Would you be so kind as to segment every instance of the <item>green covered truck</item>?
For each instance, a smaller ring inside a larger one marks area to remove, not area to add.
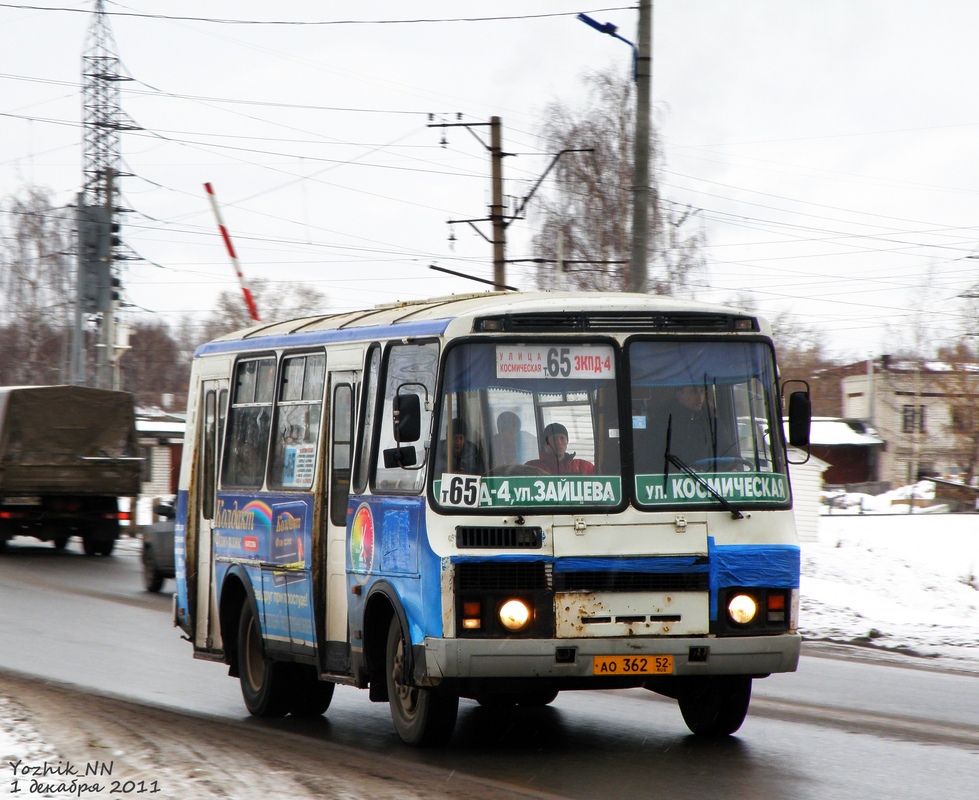
[[[129,516],[119,511],[119,497],[135,498],[140,488],[141,460],[138,455],[133,396],[129,393],[68,385],[0,387],[0,552],[13,536],[31,536],[63,548],[73,534],[82,538],[85,554],[108,556],[112,551],[119,534],[120,520]]]

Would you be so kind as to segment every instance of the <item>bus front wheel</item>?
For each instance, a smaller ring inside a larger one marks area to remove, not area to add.
[[[258,620],[251,603],[247,601],[243,605],[240,618],[238,636],[238,659],[239,677],[243,699],[248,710],[252,715],[262,717],[279,717],[288,713],[290,699],[289,686],[285,666],[270,659],[266,653]]]
[[[449,739],[454,729],[458,710],[459,699],[457,695],[433,689],[411,686],[405,667],[406,644],[399,619],[395,615],[391,620],[386,647],[385,671],[390,708],[395,727],[401,739],[407,744],[420,747],[442,745]]]
[[[678,696],[678,704],[685,723],[694,735],[706,737],[719,737],[731,735],[741,727],[749,707],[753,679],[742,676],[721,676],[717,677],[705,677],[691,682]]]

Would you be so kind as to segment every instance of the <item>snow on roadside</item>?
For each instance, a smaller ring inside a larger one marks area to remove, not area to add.
[[[806,639],[862,644],[922,656],[942,656],[979,662],[979,516],[942,514],[828,515],[820,519],[819,542],[802,544],[802,564],[800,629]]]
[[[0,787],[5,787],[11,794],[20,793],[50,800],[63,800],[79,796],[65,793],[31,792],[33,779],[43,783],[62,783],[62,778],[36,778],[20,768],[25,767],[35,768],[46,763],[55,767],[59,762],[59,757],[49,745],[45,744],[34,727],[28,714],[11,700],[0,696]]]

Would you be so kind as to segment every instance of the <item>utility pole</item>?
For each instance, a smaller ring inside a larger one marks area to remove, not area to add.
[[[493,245],[494,287],[497,291],[504,291],[510,288],[506,285],[505,232],[507,223],[504,219],[502,161],[505,155],[502,149],[502,124],[500,116],[493,116],[489,123],[431,123],[427,127],[436,128],[465,127],[491,154],[491,201],[489,217],[480,219],[449,220],[449,224],[466,223],[472,226],[480,236]],[[490,144],[488,145],[473,132],[472,127],[490,127]],[[492,239],[488,239],[475,225],[476,222],[491,222]]]
[[[491,188],[492,194],[489,218],[480,219],[448,220],[450,225],[462,223],[469,224],[484,239],[493,245],[494,284],[495,291],[515,290],[506,281],[506,258],[505,251],[506,229],[516,219],[522,219],[521,214],[560,158],[567,153],[582,152],[592,152],[593,148],[569,148],[556,153],[550,164],[531,189],[523,198],[513,214],[508,217],[504,214],[502,163],[505,156],[502,147],[502,124],[500,116],[493,116],[489,123],[431,123],[427,127],[436,128],[464,127],[470,130],[474,127],[488,125],[490,129],[490,145],[488,146],[473,133],[475,137],[491,153]],[[492,239],[488,238],[474,223],[490,221],[492,228]],[[444,268],[433,267],[438,271],[460,275]],[[469,276],[459,275],[480,282],[488,282]],[[450,233],[450,242],[454,240]]]
[[[618,27],[611,23],[601,23],[584,13],[576,15],[578,19],[596,30],[626,43],[633,49],[634,67],[634,79],[636,87],[636,114],[634,135],[632,248],[630,270],[630,291],[646,294],[648,287],[649,194],[649,181],[650,110],[652,81],[652,33],[653,15],[652,0],[639,0],[638,45],[618,34]]]
[[[491,161],[492,201],[490,211],[490,218],[492,226],[494,271],[494,288],[498,291],[503,291],[506,285],[505,236],[505,229],[503,201],[502,161],[503,157],[502,144],[502,129],[500,116],[493,116],[490,121],[491,141],[490,149]]]
[[[104,248],[103,263],[100,270],[103,280],[99,286],[99,307],[102,313],[102,319],[98,357],[98,387],[111,389],[115,388],[114,372],[115,358],[115,316],[117,301],[113,277],[113,269],[112,224],[114,204],[114,170],[109,166],[105,171],[104,210],[105,218],[110,221],[108,230],[103,230],[103,235],[110,236],[108,246]]]
[[[638,48],[635,66],[635,80],[637,99],[634,143],[633,230],[631,274],[631,288],[633,292],[646,293],[648,285],[648,272],[647,268],[649,225],[649,170],[650,110],[652,75],[652,0],[639,0]]]

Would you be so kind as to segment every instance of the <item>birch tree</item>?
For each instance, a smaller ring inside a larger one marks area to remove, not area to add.
[[[73,217],[70,209],[53,206],[51,195],[41,187],[29,186],[7,200],[2,215],[2,244],[0,254],[0,381],[7,385],[56,383],[65,379],[70,334],[74,321]]]
[[[534,256],[542,260],[536,281],[541,288],[555,288],[557,281],[557,262],[560,248],[570,289],[623,291],[630,285],[635,124],[635,87],[632,80],[607,71],[588,74],[584,80],[589,90],[589,103],[580,110],[558,101],[547,105],[541,138],[551,155],[568,150],[554,163],[554,176],[535,198]],[[660,193],[658,172],[662,162],[658,135],[651,125],[650,164],[652,179],[649,218],[647,223],[649,292],[674,296],[690,290],[704,267],[703,240],[696,209],[673,203]],[[586,149],[592,152],[569,152]]]

